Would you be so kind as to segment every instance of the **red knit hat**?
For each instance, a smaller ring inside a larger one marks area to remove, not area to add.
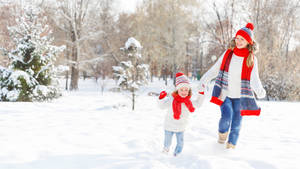
[[[238,34],[239,35],[243,37],[245,39],[252,45],[253,43],[252,36],[252,32],[254,29],[254,25],[252,23],[248,23],[246,26],[246,27],[241,28],[236,34],[235,36],[236,38]]]
[[[182,72],[178,72],[177,74],[176,72],[176,85],[175,83],[176,87],[176,90],[180,89],[181,87],[185,87],[190,88],[190,84],[188,79],[187,76],[185,76]]]

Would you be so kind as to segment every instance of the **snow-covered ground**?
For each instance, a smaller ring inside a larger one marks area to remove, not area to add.
[[[201,108],[191,115],[189,126],[185,133],[185,144],[182,154],[175,158],[171,154],[167,155],[161,153],[163,142],[163,123],[165,112],[158,109],[155,96],[148,96],[148,92],[152,91],[157,92],[165,88],[163,81],[158,81],[141,90],[140,95],[137,99],[136,110],[131,112],[131,103],[129,97],[120,93],[112,92],[107,89],[114,87],[114,82],[110,81],[105,92],[101,94],[99,86],[91,80],[80,81],[80,90],[76,92],[64,92],[62,97],[49,103],[18,103],[0,102],[0,169],[230,169],[294,169],[299,168],[300,150],[300,134],[299,130],[300,112],[300,103],[282,102],[269,102],[261,101],[262,113],[260,117],[244,117],[239,141],[236,149],[228,150],[216,142],[218,121],[220,116],[219,108],[206,100]],[[176,142],[174,137],[172,149]],[[194,87],[198,82],[193,82]]]

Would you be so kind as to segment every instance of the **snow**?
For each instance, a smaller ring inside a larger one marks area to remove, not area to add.
[[[148,92],[158,92],[166,87],[170,92],[173,88],[164,86],[164,81],[155,79],[153,83],[141,88],[137,101],[135,111],[131,111],[131,102],[126,93],[111,92],[109,89],[116,87],[115,80],[106,81],[109,88],[105,89],[102,96],[101,91],[101,86],[92,80],[79,81],[79,92],[63,92],[63,96],[50,102],[0,102],[0,169],[7,169],[184,169],[292,169],[297,168],[300,154],[300,135],[298,130],[299,110],[300,102],[274,102],[258,101],[263,110],[260,117],[244,117],[238,145],[235,150],[228,150],[216,142],[218,121],[220,116],[219,108],[205,100],[203,106],[190,116],[189,126],[185,133],[185,142],[182,154],[177,157],[161,153],[163,142],[163,124],[165,112],[157,108],[156,96],[148,96]],[[195,90],[198,81],[192,81],[192,85]],[[174,137],[172,147],[173,151],[176,141]],[[60,84],[64,86],[64,80]],[[172,84],[171,79],[168,84]]]
[[[15,70],[17,71],[12,71],[11,73],[10,80],[14,81],[13,82],[13,84],[20,85],[21,85],[21,82],[19,80],[20,77],[24,78],[24,79],[28,85],[32,86],[33,85],[37,82],[32,79],[34,78],[31,78],[29,74],[21,70]]]
[[[130,46],[137,47],[135,48],[141,49],[142,47],[139,41],[138,42],[135,38],[131,37],[126,41],[125,46],[126,47],[124,48],[129,49]]]

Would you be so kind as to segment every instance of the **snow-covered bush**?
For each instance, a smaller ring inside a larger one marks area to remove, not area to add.
[[[264,77],[263,80],[264,87],[266,90],[268,100],[295,100],[299,99],[300,90],[299,85],[296,84],[294,79],[290,77],[283,73],[278,72],[274,72],[274,73],[271,74],[271,73]]]
[[[138,90],[140,86],[146,85],[148,83],[149,75],[149,66],[146,64],[142,64],[141,61],[142,55],[141,57],[140,51],[142,47],[139,42],[135,39],[133,38],[129,38],[127,42],[125,44],[125,51],[127,55],[128,59],[128,61],[122,61],[119,66],[113,66],[113,69],[114,75],[118,80],[118,84],[123,90],[127,90],[131,92],[132,94],[132,98],[133,108],[132,108],[134,111],[135,95],[135,91],[137,91]]]
[[[149,73],[149,65],[140,63],[141,61],[141,55],[139,51],[142,48],[139,42],[135,39],[131,37],[128,40],[125,44],[125,51],[127,55],[129,60],[127,61],[122,61],[119,66],[113,66],[114,75],[118,80],[118,84],[122,89],[131,91],[133,89],[138,90],[139,86],[142,86],[148,83]]]
[[[8,68],[1,67],[0,84],[0,95],[1,101],[39,101],[51,99],[61,95],[58,86],[58,82],[56,76],[56,69],[54,65],[54,62],[58,53],[62,51],[65,47],[59,47],[51,45],[53,38],[50,37],[51,31],[46,23],[47,23],[47,19],[43,17],[40,9],[32,6],[28,6],[16,21],[17,25],[8,28],[9,30],[10,36],[15,44],[15,48],[4,53],[10,58],[10,64]]]

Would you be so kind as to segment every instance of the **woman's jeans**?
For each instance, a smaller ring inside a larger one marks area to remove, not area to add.
[[[176,155],[182,152],[183,147],[184,143],[184,132],[174,132],[165,130],[165,137],[164,144],[164,148],[169,150],[170,146],[171,146],[173,134],[176,134],[177,142],[177,143],[174,153]]]
[[[240,114],[240,99],[238,98],[234,98],[234,99],[226,97],[226,98],[221,106],[221,118],[219,122],[219,132],[222,133],[228,132],[230,128],[228,143],[230,143],[234,145],[236,145],[239,136],[239,132],[241,127],[242,116]]]

